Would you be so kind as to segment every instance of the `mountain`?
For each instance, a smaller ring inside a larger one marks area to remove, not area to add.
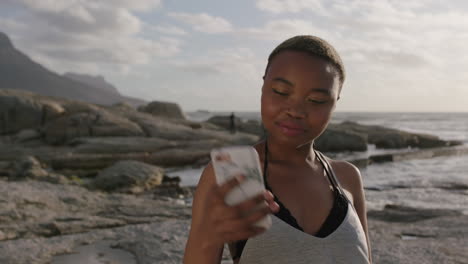
[[[93,103],[106,105],[110,105],[121,102],[125,102],[135,106],[145,104],[145,101],[135,98],[127,97],[120,94],[115,87],[105,81],[103,77],[97,79],[91,76],[75,74],[63,76],[51,71],[32,60],[26,55],[15,48],[6,34],[0,32],[0,89],[14,89],[25,90],[44,95],[61,97]]]
[[[90,86],[96,88],[110,92],[115,94],[119,94],[117,88],[105,80],[103,76],[99,75],[95,76],[85,74],[81,74],[77,73],[68,72],[63,74],[63,76],[73,80],[81,82]]]

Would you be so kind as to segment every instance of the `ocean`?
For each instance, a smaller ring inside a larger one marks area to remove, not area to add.
[[[454,194],[439,186],[456,185],[468,186],[468,155],[458,156],[441,157],[423,160],[411,160],[371,165],[361,169],[364,187],[368,189],[390,189],[394,191],[388,193],[388,197],[385,197],[385,192],[379,192],[379,198],[374,201],[368,201],[368,208],[378,208],[389,203],[403,203],[411,206],[433,208],[453,208],[468,212],[468,196]],[[370,113],[336,112],[331,122],[338,123],[345,121],[352,121],[367,125],[379,125],[411,132],[430,134],[435,135],[444,140],[459,140],[468,146],[468,113]],[[169,175],[177,175],[181,177],[181,185],[192,186],[197,184],[202,168],[184,168],[171,171]],[[378,153],[392,152],[397,150],[377,150],[374,145],[369,145],[369,149],[365,152],[355,152],[332,154],[333,158],[344,159],[360,158]],[[200,121],[205,120],[214,115],[227,115],[231,113],[223,112],[212,113],[204,112],[187,113],[189,119]],[[259,120],[261,115],[257,112],[235,112],[237,116],[243,119],[252,119]],[[405,189],[411,189],[411,191],[402,191],[398,196],[396,188]]]

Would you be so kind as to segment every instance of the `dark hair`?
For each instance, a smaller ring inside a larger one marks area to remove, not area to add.
[[[331,44],[324,40],[318,37],[309,35],[300,35],[288,39],[283,42],[276,47],[271,53],[268,58],[268,62],[267,66],[265,70],[265,76],[273,58],[278,54],[283,51],[288,50],[304,52],[309,54],[323,59],[330,63],[335,67],[339,74],[340,85],[340,89],[345,79],[345,71],[343,63],[338,53]]]

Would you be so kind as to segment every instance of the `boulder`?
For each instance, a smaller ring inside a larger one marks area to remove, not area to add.
[[[158,138],[142,137],[79,137],[81,138],[76,138],[70,141],[68,145],[74,147],[74,153],[93,153],[97,154],[102,153],[127,153],[148,152],[152,152],[179,146],[178,142]]]
[[[197,129],[193,129],[185,124],[178,123],[171,120],[142,115],[136,115],[128,119],[139,124],[148,136],[172,140],[201,140],[214,139],[222,141],[226,144],[252,144],[258,141],[259,137],[254,135],[242,133],[230,134],[225,131],[219,131],[201,128]]]
[[[330,127],[339,127],[340,129],[359,134],[367,135],[368,142],[371,144],[375,144],[377,148],[390,149],[406,148],[410,147],[415,148],[429,148],[456,145],[460,144],[460,142],[444,141],[435,136],[418,133],[411,133],[394,129],[373,125],[369,126],[347,121],[340,124],[330,124]]]
[[[53,144],[63,144],[77,137],[102,136],[145,136],[145,134],[138,124],[133,123],[127,119],[110,113],[103,109],[90,112],[81,112],[68,115],[61,117],[47,123],[44,128],[44,134],[46,142]]]
[[[31,156],[25,156],[20,158],[15,162],[13,164],[13,174],[11,178],[14,179],[35,178],[35,179],[48,176],[49,173],[45,170],[43,169],[41,164],[35,157]]]
[[[119,102],[121,103],[117,103],[111,106],[111,108],[118,109],[125,111],[136,111],[136,110],[133,106],[128,103],[124,102]]]
[[[85,137],[81,138],[77,138],[69,142],[69,146],[73,146],[73,153],[79,154],[83,153],[96,154],[114,154],[143,153],[154,153],[174,149],[183,149],[196,151],[202,149],[210,149],[227,145],[222,141],[214,139],[192,140],[184,140],[174,141],[157,138],[131,137]]]
[[[32,140],[39,139],[41,138],[41,134],[38,130],[34,129],[24,129],[20,131],[17,134],[13,136],[13,141],[19,143],[21,143]]]
[[[34,129],[39,128],[49,121],[63,114],[65,110],[60,104],[44,97],[38,96],[29,92],[13,90],[2,90],[0,92],[0,134],[7,134],[16,133],[24,129]]]
[[[116,191],[138,193],[154,188],[156,186],[160,185],[163,179],[163,171],[161,168],[140,162],[138,161],[129,160],[125,161],[120,161],[112,166],[101,171],[91,184],[91,187],[107,191]]]
[[[151,114],[155,116],[167,118],[181,119],[185,119],[185,116],[182,110],[179,105],[175,103],[167,102],[154,101],[147,104],[148,105],[138,107],[138,111],[139,111]]]
[[[68,179],[65,176],[46,170],[42,164],[33,156],[24,156],[13,162],[8,174],[10,180],[24,180],[29,179],[48,182],[56,184],[65,184],[69,183]]]
[[[315,141],[315,146],[319,151],[326,152],[354,151],[367,151],[367,136],[365,135],[341,129],[338,127],[330,127],[323,132]]]

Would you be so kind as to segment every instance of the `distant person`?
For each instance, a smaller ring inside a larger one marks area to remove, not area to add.
[[[236,133],[236,129],[235,118],[234,112],[231,112],[230,119],[230,131],[232,134]]]
[[[314,140],[327,128],[340,95],[345,76],[344,66],[336,50],[326,41],[314,36],[296,36],[285,41],[275,48],[269,56],[263,80],[261,99],[261,118],[267,134],[266,139],[254,145],[261,160],[266,192],[235,206],[228,206],[224,201],[227,193],[242,182],[242,178],[232,180],[220,186],[216,184],[213,168],[210,163],[203,171],[194,196],[191,227],[183,263],[220,263],[224,244],[228,243],[234,263],[251,264],[265,263],[274,264],[303,264],[307,263],[334,264],[341,263],[364,264],[371,263],[370,245],[368,237],[365,198],[359,170],[350,163],[331,159],[314,149]],[[253,226],[255,222],[268,214],[273,214],[271,228],[267,230]],[[251,211],[259,206],[263,209]]]

